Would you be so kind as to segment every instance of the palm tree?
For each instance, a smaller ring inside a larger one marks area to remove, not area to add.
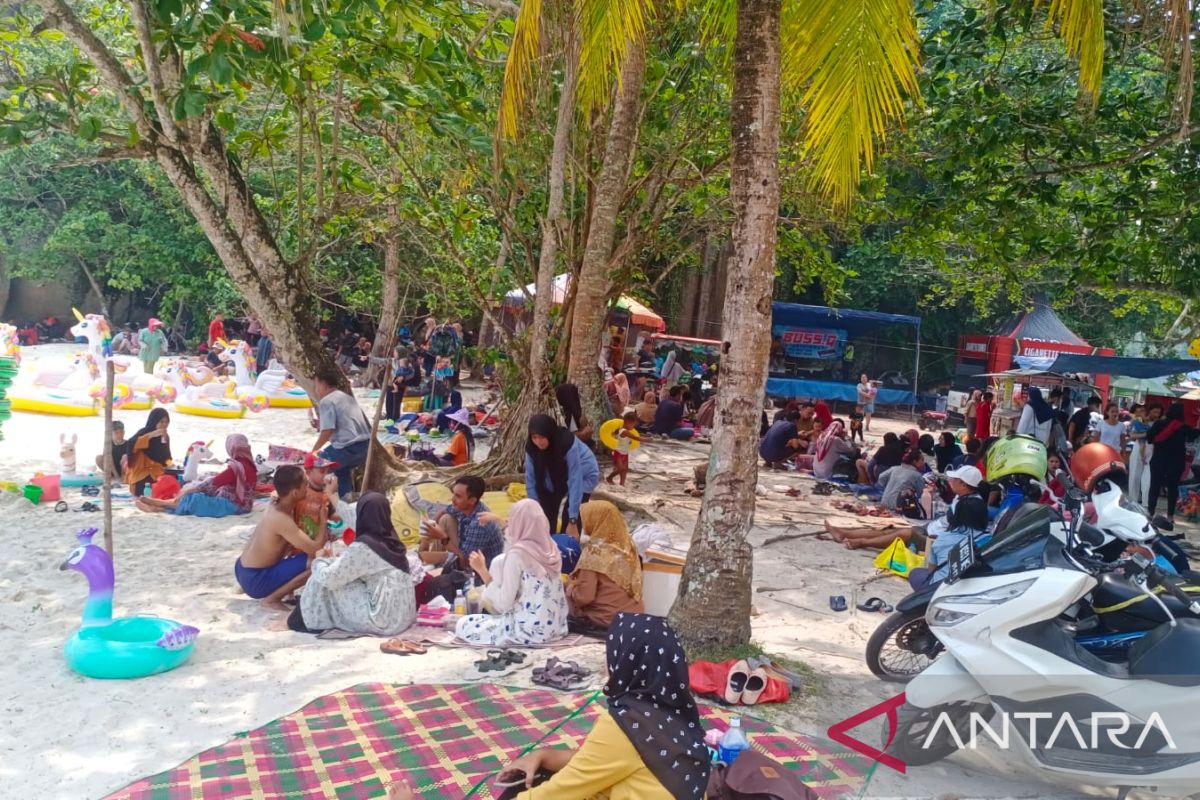
[[[725,296],[721,371],[706,491],[672,618],[686,641],[727,646],[749,641],[752,557],[747,538],[755,508],[758,427],[765,390],[779,195],[778,157],[781,96],[798,98],[806,113],[805,149],[812,164],[812,188],[843,208],[851,202],[863,169],[872,167],[876,142],[904,117],[906,100],[920,102],[916,75],[919,47],[912,0],[704,0],[705,34],[734,44],[733,63],[731,200],[733,204],[732,256]],[[1052,0],[1046,24],[1055,25],[1069,52],[1080,58],[1080,87],[1093,97],[1098,96],[1104,51],[1102,0]],[[651,7],[642,0],[609,0],[579,18],[584,53],[601,53],[604,66],[616,69],[633,42],[641,42]],[[581,58],[580,80],[592,86],[609,75],[584,66],[598,59]],[[576,303],[603,303],[603,299],[576,295]],[[524,58],[515,46],[511,58]]]
[[[889,125],[903,119],[905,95],[918,101],[916,78],[918,43],[911,0],[825,0],[801,4],[792,0],[717,0],[710,12],[713,30],[727,34],[735,26],[731,192],[734,214],[733,251],[725,297],[721,371],[706,491],[671,619],[688,643],[725,646],[749,641],[752,556],[746,537],[752,524],[757,476],[757,439],[766,381],[779,188],[778,162],[780,85],[800,91],[807,116],[807,148],[812,157],[814,186],[842,206],[850,202],[864,166],[871,168],[875,140],[882,137]],[[1058,22],[1069,51],[1081,57],[1081,85],[1094,96],[1098,92],[1103,54],[1102,8],[1099,0],[1055,0],[1048,16]]]

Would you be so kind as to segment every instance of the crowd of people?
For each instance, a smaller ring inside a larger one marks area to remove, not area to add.
[[[766,413],[758,452],[767,468],[810,470],[818,480],[846,482],[860,492],[876,497],[880,505],[893,513],[916,517],[930,515],[934,505],[925,489],[931,478],[968,466],[979,471],[979,481],[970,485],[996,507],[1004,500],[998,491],[988,489],[985,481],[988,450],[998,439],[993,425],[994,395],[991,391],[973,390],[964,411],[965,426],[960,435],[944,430],[936,437],[913,428],[901,435],[886,433],[880,446],[872,453],[854,445],[848,434],[862,418],[865,427],[868,406],[860,400],[848,422],[835,417],[825,401],[803,402],[791,399],[778,408],[769,424]],[[1125,412],[1110,402],[1101,413],[1101,398],[1089,395],[1077,409],[1071,405],[1070,392],[1055,387],[1046,395],[1037,387],[1029,388],[1012,432],[1032,436],[1046,446],[1050,467],[1044,482],[1060,498],[1065,490],[1063,478],[1074,453],[1090,443],[1104,444],[1128,469],[1128,497],[1154,515],[1165,498],[1165,514],[1157,520],[1165,528],[1173,530],[1181,480],[1190,476],[1189,443],[1200,437],[1200,431],[1186,424],[1183,404],[1176,402],[1168,406],[1136,404]]]

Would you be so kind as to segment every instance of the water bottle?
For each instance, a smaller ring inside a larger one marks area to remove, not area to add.
[[[454,614],[461,616],[466,614],[466,598],[463,589],[459,589],[454,602],[453,611]]]
[[[741,752],[749,748],[749,744],[747,738],[742,730],[739,716],[731,716],[728,729],[721,738],[719,749],[720,760],[727,765],[732,765]]]

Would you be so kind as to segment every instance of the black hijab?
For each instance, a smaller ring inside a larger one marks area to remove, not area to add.
[[[644,764],[676,800],[704,797],[709,777],[709,754],[705,745],[699,712],[688,689],[688,662],[678,638],[664,618],[644,614],[618,613],[610,626],[606,644],[608,680],[604,688],[610,714],[634,746]]]
[[[1034,411],[1037,423],[1041,424],[1050,421],[1054,415],[1054,411],[1043,397],[1041,390],[1037,387],[1030,387],[1028,395],[1028,403]]]
[[[537,490],[539,493],[545,491],[547,474],[550,479],[550,485],[553,492],[566,492],[567,486],[568,470],[565,457],[577,438],[569,430],[557,424],[553,418],[544,414],[537,414],[530,418],[528,430],[529,436],[526,446],[526,454],[532,461]],[[536,434],[547,437],[550,442],[548,449],[542,450],[533,444],[531,437]]]
[[[377,492],[366,492],[357,500],[355,541],[363,543],[390,565],[406,573],[409,572],[405,546],[399,539],[392,522],[390,505],[386,497]]]
[[[148,444],[144,451],[149,458],[161,464],[165,464],[172,459],[169,442],[157,436],[149,440]],[[169,420],[169,414],[165,408],[157,407],[150,411],[146,423],[143,428],[136,432],[130,441],[135,444],[144,435],[155,432],[160,421],[165,418]]]
[[[562,383],[555,388],[555,395],[563,414],[567,427],[573,422],[578,430],[583,428],[582,422],[583,418],[582,405],[579,391],[576,385],[572,383]]]
[[[953,460],[962,454],[962,450],[954,439],[953,434],[944,431],[939,438],[939,442],[934,448],[934,453],[936,460],[938,472],[944,472],[950,467]],[[949,444],[945,444],[948,440]]]

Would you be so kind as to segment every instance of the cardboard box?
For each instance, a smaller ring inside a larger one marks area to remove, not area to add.
[[[676,598],[687,554],[687,550],[671,547],[652,547],[647,549],[643,563],[643,602],[646,613],[665,617],[669,612]]]

